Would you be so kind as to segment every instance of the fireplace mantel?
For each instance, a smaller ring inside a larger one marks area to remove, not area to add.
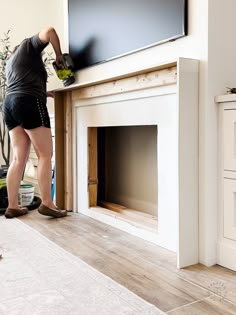
[[[150,100],[152,112],[148,114],[148,109],[140,113],[149,124],[156,119],[158,125],[160,117],[167,121],[171,116],[172,126],[171,133],[175,138],[173,147],[170,151],[166,150],[166,157],[170,162],[170,168],[174,177],[168,179],[174,188],[173,193],[169,198],[175,200],[174,209],[167,209],[162,215],[163,227],[159,232],[160,246],[176,251],[178,255],[178,266],[182,267],[193,264],[198,263],[198,69],[199,61],[185,58],[178,58],[146,69],[142,69],[117,76],[96,81],[77,83],[71,86],[55,90],[55,149],[56,171],[56,201],[58,206],[84,213],[92,216],[90,212],[83,212],[84,204],[77,205],[77,196],[79,191],[79,199],[84,199],[89,204],[86,187],[79,188],[85,180],[78,177],[78,170],[82,163],[87,172],[88,165],[86,160],[87,156],[80,158],[81,148],[77,149],[77,140],[84,137],[77,125],[81,117],[91,117],[93,107],[99,110],[104,106],[105,113],[109,110],[109,117],[116,117],[119,109],[112,112],[115,104],[122,104],[123,110],[136,100],[139,105],[141,99]],[[97,126],[98,121],[89,120],[84,128]],[[163,101],[163,106],[155,105],[157,99]],[[96,179],[94,179],[94,186],[89,187],[90,190],[96,188]],[[172,240],[172,245],[167,242],[168,234]],[[110,123],[103,118],[102,125]],[[164,158],[160,157],[160,163],[165,163]],[[163,209],[165,198],[161,198],[162,205]],[[160,186],[166,179],[160,179]],[[168,156],[168,152],[173,152],[173,156]],[[165,150],[165,144],[162,139],[162,146]],[[127,124],[134,124],[132,119]],[[111,125],[116,123],[111,119]],[[89,116],[85,113],[89,109]],[[173,228],[168,230],[168,225]],[[173,238],[170,234],[175,234]]]

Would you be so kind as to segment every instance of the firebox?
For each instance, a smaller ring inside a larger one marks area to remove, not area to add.
[[[157,229],[158,212],[157,201],[158,196],[157,169],[157,125],[147,125],[145,126],[128,126],[106,127],[99,127],[95,130],[89,128],[90,140],[89,150],[93,149],[89,155],[89,166],[88,185],[92,186],[89,192],[90,206],[98,206],[116,212],[124,220],[150,228]],[[91,148],[91,143],[97,147]],[[91,137],[97,137],[97,139],[91,139]]]

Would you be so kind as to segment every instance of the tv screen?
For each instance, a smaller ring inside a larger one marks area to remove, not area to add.
[[[187,0],[68,0],[69,51],[75,63],[76,70],[84,68],[95,64],[113,59],[143,49],[182,37],[187,35]]]

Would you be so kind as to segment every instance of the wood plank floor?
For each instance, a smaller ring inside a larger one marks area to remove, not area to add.
[[[65,218],[61,219],[53,219],[41,216],[35,210],[20,219],[57,244],[78,257],[93,267],[127,288],[145,300],[155,305],[160,309],[165,312],[172,315],[178,314],[199,315],[236,315],[236,272],[231,271],[219,266],[208,268],[199,264],[180,270],[176,268],[176,259],[175,254],[148,242],[142,240],[136,237],[83,215],[71,213]]]

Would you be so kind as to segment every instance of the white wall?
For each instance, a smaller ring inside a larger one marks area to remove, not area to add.
[[[84,82],[97,79],[103,79],[111,76],[123,74],[128,71],[136,70],[155,65],[157,63],[179,57],[200,59],[199,122],[199,164],[200,168],[199,175],[199,224],[200,228],[199,244],[200,262],[207,265],[212,265],[216,263],[217,216],[218,209],[217,198],[218,193],[217,186],[217,108],[214,102],[215,96],[226,92],[226,86],[236,86],[236,46],[234,43],[236,24],[235,14],[236,8],[236,0],[189,0],[189,35],[179,40],[154,47],[98,65],[82,70],[78,74],[79,82]]]
[[[0,35],[0,38],[2,38],[3,33],[10,29],[11,43],[13,47],[23,40],[26,37],[31,36],[47,26],[54,26],[60,38],[63,51],[66,51],[65,47],[64,16],[65,11],[64,8],[63,0],[43,0],[39,1],[33,0],[9,0],[7,1],[1,1]],[[61,87],[62,83],[54,76],[49,78],[48,87],[49,90],[57,87]],[[48,107],[51,112],[53,108],[53,100],[48,99]],[[3,164],[2,155],[0,152],[0,165]],[[53,51],[51,46],[46,49],[49,52]]]

